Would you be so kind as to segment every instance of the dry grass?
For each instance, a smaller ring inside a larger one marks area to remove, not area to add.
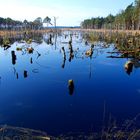
[[[29,129],[27,128],[14,127],[5,125],[1,126],[0,127],[0,140],[50,140],[50,138],[47,134],[47,133],[41,131]]]
[[[58,29],[56,30],[67,31],[78,31],[91,32],[95,32],[110,33],[110,32],[113,33],[122,33],[135,35],[136,34],[140,34],[140,30],[113,30],[99,29],[88,29],[74,28],[60,28],[62,29]],[[13,31],[5,30],[1,30],[0,32],[0,36],[13,35],[21,34],[25,32],[26,31]],[[42,33],[50,32],[56,29],[46,29],[44,30],[31,30],[28,32],[39,33],[37,32]]]
[[[140,34],[140,30],[114,30],[100,29],[82,29],[78,28],[80,29],[76,28],[78,29],[68,29],[71,30],[76,30],[88,32],[97,32],[108,33],[112,32],[113,33],[122,33],[135,35],[136,34]]]

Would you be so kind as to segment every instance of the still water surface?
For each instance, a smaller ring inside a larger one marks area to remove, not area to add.
[[[139,67],[134,67],[132,73],[129,75],[125,72],[124,65],[128,59],[124,58],[123,59],[107,58],[109,55],[107,52],[115,49],[113,44],[108,45],[108,48],[102,47],[103,43],[99,42],[95,43],[92,58],[85,56],[85,52],[90,48],[91,44],[85,44],[85,40],[82,40],[82,36],[80,32],[76,32],[76,35],[73,35],[72,40],[73,53],[74,57],[72,59],[70,56],[69,44],[67,43],[70,39],[68,31],[60,35],[56,38],[52,38],[53,45],[47,44],[46,41],[49,35],[43,35],[44,39],[40,45],[35,42],[29,44],[22,42],[14,42],[11,47],[6,50],[0,47],[0,124],[6,124],[14,126],[43,130],[52,135],[57,135],[61,133],[74,132],[90,132],[94,130],[99,131],[103,125],[103,114],[105,110],[106,117],[107,119],[110,113],[118,122],[124,122],[125,120],[134,118],[140,111],[140,71]],[[33,47],[34,49],[33,53],[29,54],[25,51],[16,51],[17,47],[27,48],[28,47]],[[68,80],[73,78],[74,84],[74,92],[70,94],[68,86]],[[12,58],[11,51],[15,50],[16,59],[15,64],[12,64]],[[66,60],[64,60],[64,55],[61,47],[64,47],[66,56]],[[68,36],[63,35],[68,33]]]

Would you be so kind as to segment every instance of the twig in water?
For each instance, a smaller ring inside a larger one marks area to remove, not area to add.
[[[37,62],[35,63],[37,64],[41,67],[44,68],[50,68],[50,67],[42,65]]]
[[[38,55],[37,58],[37,59],[42,55],[37,51],[36,51]]]

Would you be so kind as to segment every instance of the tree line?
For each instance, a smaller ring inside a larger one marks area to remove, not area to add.
[[[4,18],[0,17],[0,30],[16,30],[31,29],[35,29],[35,30],[39,29],[43,29],[43,24],[48,24],[45,26],[49,26],[47,25],[51,24],[51,17],[50,19],[47,15],[43,20],[41,17],[36,18],[34,21],[30,21],[24,20],[23,22],[21,21],[14,20],[8,17],[9,18]]]
[[[132,2],[131,4],[127,6],[125,10],[121,10],[121,12],[120,12],[114,16],[115,15],[110,14],[106,17],[98,17],[89,19],[85,19],[81,24],[81,27],[87,29],[119,29],[123,30],[121,29],[128,30],[140,30],[140,0],[135,0],[133,4]]]

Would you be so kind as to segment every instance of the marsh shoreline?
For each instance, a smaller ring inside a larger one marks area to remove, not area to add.
[[[74,28],[57,28],[59,29],[51,28],[47,28],[49,29],[39,30],[23,30],[19,31],[9,30],[0,30],[0,36],[4,36],[15,35],[24,34],[25,32],[38,33],[46,33],[50,32],[63,31],[76,31],[91,32],[97,32],[108,33],[112,32],[110,33],[124,33],[133,35],[140,34],[140,30],[117,30],[101,29],[90,29]]]

